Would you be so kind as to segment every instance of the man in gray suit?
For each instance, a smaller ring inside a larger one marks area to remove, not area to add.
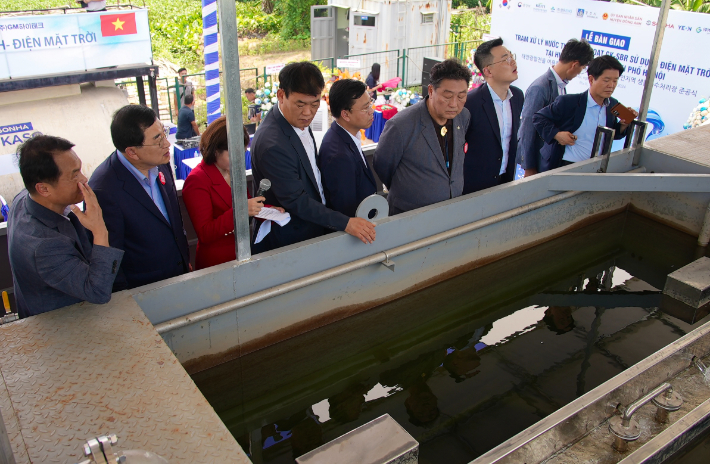
[[[533,116],[536,112],[552,103],[560,95],[566,95],[565,88],[568,82],[578,76],[587,66],[594,57],[594,52],[591,46],[584,40],[571,39],[564,46],[558,62],[534,81],[527,89],[521,116],[521,123],[518,133],[518,150],[516,162],[525,170],[525,177],[539,173],[539,163],[540,151],[544,144],[543,140],[537,133],[532,121]]]
[[[431,70],[427,97],[420,102],[403,110],[388,121],[382,134],[373,158],[374,169],[389,191],[388,198],[390,216],[460,196],[463,190],[463,177],[464,155],[466,151],[465,137],[471,115],[464,107],[471,76],[470,70],[452,58],[435,65]]]
[[[22,318],[46,312],[86,300],[92,303],[105,303],[110,300],[113,283],[125,251],[109,247],[109,235],[97,200],[81,170],[81,162],[72,149],[73,143],[58,137],[39,135],[28,140],[18,149],[19,167],[26,189],[20,192],[13,201],[8,222],[8,247],[18,314]],[[83,200],[86,206],[84,213],[74,205]],[[88,237],[87,230],[93,232],[93,247]]]

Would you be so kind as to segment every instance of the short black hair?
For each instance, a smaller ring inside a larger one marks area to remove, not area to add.
[[[184,105],[188,105],[192,104],[194,100],[194,96],[192,94],[188,94],[184,96]]]
[[[594,51],[593,49],[586,40],[579,40],[572,38],[564,46],[558,60],[563,63],[568,63],[576,61],[582,66],[586,66],[594,57]]]
[[[243,92],[246,94],[251,93],[255,93],[255,90],[252,88],[248,88]]]
[[[211,165],[215,164],[218,152],[228,150],[228,137],[226,116],[221,116],[215,120],[210,124],[202,135],[200,141],[200,152],[206,165]],[[243,125],[244,148],[247,148],[250,142],[250,136],[245,126]]]
[[[71,150],[75,145],[71,142],[63,138],[47,135],[40,134],[29,139],[18,147],[16,154],[17,154],[20,173],[26,188],[30,193],[36,193],[35,185],[40,182],[55,184],[60,177],[61,173],[54,159],[54,155],[63,152]]]
[[[291,92],[303,93],[301,94],[316,96],[320,95],[325,86],[325,82],[322,73],[319,68],[312,63],[307,61],[301,61],[288,64],[279,72],[279,88],[285,92],[287,98]]]
[[[485,67],[491,64],[493,58],[491,50],[496,47],[503,45],[503,38],[497,38],[481,43],[483,44],[479,45],[474,54],[474,63],[477,68],[482,72]]]
[[[112,140],[115,148],[124,153],[127,147],[131,147],[142,146],[144,139],[144,131],[155,123],[157,119],[155,112],[151,108],[141,105],[126,105],[115,112],[113,118],[110,129]]]
[[[177,74],[178,74],[183,71],[186,71],[187,73],[187,69],[183,67],[182,66],[179,70],[178,68]]]
[[[592,60],[589,64],[587,72],[589,76],[591,76],[596,80],[602,75],[605,70],[610,69],[615,69],[619,71],[619,76],[621,76],[625,69],[623,65],[615,58],[609,55],[603,55]]]
[[[334,118],[340,118],[342,110],[351,110],[355,100],[359,99],[366,92],[367,88],[366,84],[360,81],[351,79],[341,79],[332,84],[329,94],[329,102],[331,113]]]
[[[442,81],[446,79],[455,80],[466,80],[467,85],[470,83],[472,74],[470,70],[456,59],[448,59],[433,66],[430,71],[430,84],[436,89],[438,88]]]

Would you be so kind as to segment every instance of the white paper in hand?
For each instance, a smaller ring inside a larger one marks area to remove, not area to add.
[[[291,218],[290,213],[282,213],[275,209],[267,207],[263,207],[260,211],[255,217],[276,222],[279,226],[283,226],[289,223]]]
[[[264,207],[260,211],[255,217],[264,219],[264,221],[259,228],[259,230],[255,239],[255,243],[259,243],[271,232],[272,221],[277,223],[280,226],[287,225],[291,218],[289,213],[282,213],[277,210],[272,208]]]

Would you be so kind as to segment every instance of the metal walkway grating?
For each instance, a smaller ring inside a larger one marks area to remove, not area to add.
[[[114,432],[119,438],[118,449],[144,449],[160,454],[171,463],[249,463],[244,453],[131,296],[126,292],[116,293],[107,305],[80,304],[0,326],[0,407],[17,463],[69,463],[82,461],[82,445],[89,438]]]

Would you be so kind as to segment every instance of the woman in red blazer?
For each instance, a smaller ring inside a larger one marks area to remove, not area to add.
[[[209,125],[200,140],[200,149],[203,159],[190,173],[185,181],[183,189],[183,197],[185,205],[198,237],[196,256],[196,269],[201,269],[236,259],[229,158],[227,140],[226,117],[222,116]],[[248,213],[250,217],[257,215],[263,206],[264,196],[248,199]],[[245,148],[249,142],[249,136],[244,128]]]

